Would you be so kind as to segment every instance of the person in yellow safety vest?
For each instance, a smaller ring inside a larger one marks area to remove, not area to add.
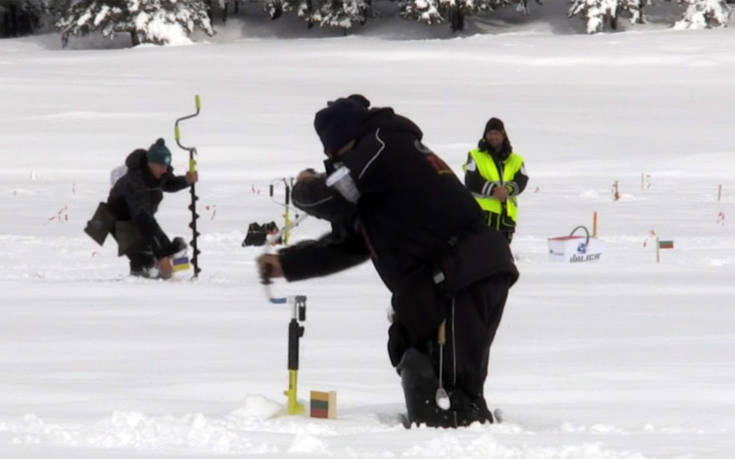
[[[528,181],[523,158],[519,155],[514,153],[503,123],[500,119],[492,117],[486,124],[483,136],[479,142],[478,147],[470,151],[466,163],[462,166],[465,173],[465,186],[470,190],[485,213],[488,225],[492,228],[502,232],[510,244],[515,230],[518,216],[517,196],[525,190]]]

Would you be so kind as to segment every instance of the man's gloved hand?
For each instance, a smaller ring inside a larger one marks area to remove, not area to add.
[[[256,260],[257,267],[259,276],[262,281],[267,281],[273,278],[283,277],[284,275],[280,260],[280,256],[275,254],[264,254],[259,257]]]
[[[198,171],[187,171],[185,177],[186,180],[189,185],[193,184],[198,182]]]

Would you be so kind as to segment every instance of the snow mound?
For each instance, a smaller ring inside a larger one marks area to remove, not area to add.
[[[319,453],[324,454],[327,452],[327,443],[324,441],[316,437],[305,432],[299,432],[295,437],[289,450],[292,453],[310,453],[315,454]]]
[[[636,195],[624,193],[620,193],[620,201],[636,201],[637,199]]]
[[[726,258],[709,258],[709,265],[719,267],[724,266],[731,265],[735,264],[735,258],[728,257]]]
[[[628,434],[628,432],[616,426],[600,424],[595,424],[591,426],[586,426],[582,425],[580,426],[569,423],[564,423],[561,428],[561,432],[568,433],[584,433],[607,434]]]
[[[642,459],[646,456],[636,452],[618,451],[607,449],[596,443],[585,443],[578,445],[564,445],[556,447],[532,446],[527,445],[516,447],[510,447],[500,444],[493,435],[487,434],[482,435],[468,442],[453,434],[443,434],[437,438],[414,445],[402,453],[402,457],[451,457],[474,458],[500,457],[505,458],[546,459],[558,458],[571,459],[609,459],[613,458]]]
[[[33,414],[25,415],[20,422],[0,422],[0,431],[15,434],[11,441],[15,444],[49,444],[59,446],[111,449],[128,448],[150,450],[189,450],[208,453],[231,454],[253,453],[262,454],[278,452],[278,448],[260,440],[251,432],[244,434],[238,431],[228,419],[209,419],[200,413],[186,414],[181,416],[165,415],[152,417],[137,411],[116,411],[108,418],[91,425],[71,424],[59,424],[46,421]]]
[[[21,188],[18,188],[14,189],[7,190],[0,192],[0,195],[7,196],[35,196],[37,193],[31,190]]]
[[[525,436],[535,434],[514,424],[484,425],[476,424],[464,429],[447,431],[421,427],[407,431],[399,426],[378,425],[365,419],[342,420],[344,424],[301,417],[278,417],[283,406],[265,397],[255,395],[246,397],[242,406],[221,418],[209,417],[201,413],[150,416],[138,411],[116,411],[108,418],[92,423],[58,423],[45,420],[34,414],[28,414],[16,421],[0,420],[0,433],[7,434],[14,445],[47,445],[76,448],[109,449],[130,449],[167,452],[184,451],[188,453],[281,455],[285,453],[337,457],[375,457],[375,450],[367,451],[349,441],[357,434],[398,435],[404,445],[398,450],[384,451],[383,457],[445,457],[484,458],[488,457],[542,459],[564,458],[569,459],[644,459],[642,453],[614,450],[599,443],[587,442],[549,446],[525,442],[515,444],[499,441],[498,436],[518,435]],[[579,426],[566,423],[559,428],[559,433],[588,434],[626,434],[620,428],[606,425]]]
[[[98,119],[102,118],[113,119],[117,118],[138,119],[142,117],[151,117],[156,115],[154,114],[145,114],[129,112],[108,112],[96,111],[75,110],[69,111],[53,113],[31,117],[29,119],[63,119],[63,118],[84,120],[91,119]]]
[[[586,190],[581,193],[580,193],[579,197],[583,199],[597,200],[600,199],[600,193],[596,190]]]
[[[250,395],[245,398],[242,406],[230,413],[229,418],[236,419],[248,419],[252,418],[259,419],[268,419],[273,417],[279,413],[282,409],[282,405],[275,401],[259,395]]]

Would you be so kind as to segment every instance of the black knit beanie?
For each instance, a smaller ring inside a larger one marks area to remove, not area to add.
[[[367,99],[361,100],[356,100],[355,95],[348,98],[341,98],[328,103],[327,107],[322,109],[316,113],[314,121],[314,127],[324,147],[325,154],[330,155],[353,139],[359,135],[362,122],[368,117],[369,112],[365,105]]]

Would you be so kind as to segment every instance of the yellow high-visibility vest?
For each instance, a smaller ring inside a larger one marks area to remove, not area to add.
[[[491,155],[476,148],[469,153],[473,159],[479,173],[485,180],[503,187],[505,183],[512,182],[515,175],[522,168],[524,161],[520,155],[512,153],[501,163],[502,169],[502,176]],[[472,193],[483,210],[502,215],[503,211],[503,205],[505,205],[507,216],[511,218],[514,226],[517,221],[517,198],[514,196],[509,196],[504,203],[491,196],[487,196],[476,193]],[[462,168],[466,170],[467,164]]]

